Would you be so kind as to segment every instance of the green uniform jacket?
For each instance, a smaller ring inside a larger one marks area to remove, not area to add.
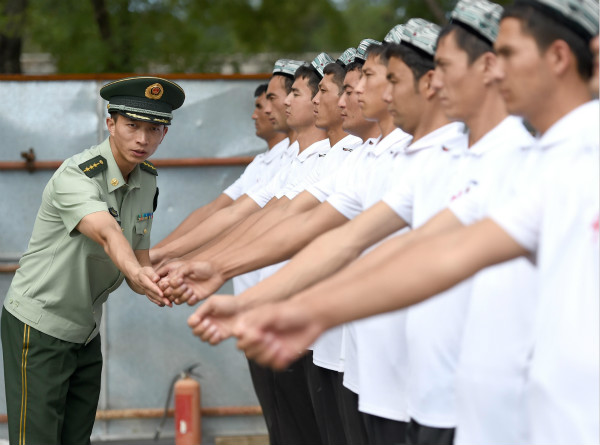
[[[102,306],[109,294],[121,284],[124,278],[100,245],[78,232],[75,228],[84,216],[95,212],[108,211],[119,223],[126,238],[134,250],[144,250],[150,248],[150,235],[156,190],[156,169],[147,161],[137,167],[129,174],[129,183],[125,182],[113,156],[108,138],[104,142],[66,160],[55,173],[45,188],[27,251],[22,258],[5,300],[4,307],[19,320],[42,332],[62,340],[77,343],[88,343],[98,333],[102,312]]]

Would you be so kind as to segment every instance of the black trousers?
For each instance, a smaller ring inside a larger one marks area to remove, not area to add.
[[[308,372],[308,381],[309,389],[321,437],[323,443],[329,445],[340,445],[348,443],[344,430],[338,398],[336,385],[338,385],[338,372],[334,371],[318,366],[311,362],[306,364]]]
[[[338,398],[341,411],[341,417],[346,439],[349,445],[363,445],[368,443],[367,431],[362,419],[361,414],[358,410],[358,395],[343,385],[343,373],[338,373],[337,380],[336,391]]]
[[[365,425],[369,445],[402,445],[406,444],[406,435],[408,423],[380,417],[365,413],[361,413],[361,416]]]
[[[248,360],[249,369],[254,389],[262,409],[269,436],[270,444],[273,445],[282,443],[279,434],[279,427],[277,419],[277,407],[275,394],[274,373],[271,369],[260,365],[252,360]]]
[[[412,445],[452,445],[454,440],[455,428],[441,428],[431,427],[420,424],[412,418],[407,426],[407,444]]]

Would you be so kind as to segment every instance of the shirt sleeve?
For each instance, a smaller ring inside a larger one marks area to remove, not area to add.
[[[223,191],[223,193],[230,197],[232,200],[236,200],[251,188],[257,182],[257,178],[260,155],[258,155],[246,168],[237,180]]]
[[[341,189],[345,187],[343,178],[349,178],[354,177],[355,159],[358,159],[359,152],[355,151],[344,158],[339,168],[329,172],[327,170],[320,172],[319,178],[306,187],[306,190],[322,203],[339,188]]]
[[[544,189],[542,181],[538,181],[532,185],[522,194],[514,199],[507,201],[500,205],[493,207],[488,216],[496,223],[519,244],[529,251],[533,253],[537,252],[539,241],[541,224],[543,217],[543,209]]]
[[[246,194],[253,200],[262,208],[274,197],[279,188],[281,172],[278,172],[266,185],[260,186],[256,186],[250,189]]]
[[[452,200],[448,207],[463,225],[470,225],[481,219],[483,216],[481,213],[481,204],[482,194],[481,189],[477,188]]]
[[[69,166],[53,178],[53,192],[51,196],[51,202],[60,216],[68,232],[72,232],[79,223],[83,217],[89,214],[101,211],[108,211],[108,207],[106,203],[102,198],[102,192],[100,187],[94,179],[88,177],[75,166]]]
[[[412,227],[413,223],[414,198],[415,192],[414,185],[415,187],[415,181],[411,180],[406,180],[394,187],[383,196],[382,200],[401,218],[409,225]]]

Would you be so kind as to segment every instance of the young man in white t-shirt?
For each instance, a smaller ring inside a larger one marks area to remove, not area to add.
[[[523,115],[542,133],[533,153],[535,168],[528,170],[532,178],[528,183],[519,183],[518,197],[490,210],[491,218],[442,236],[436,236],[399,251],[397,240],[390,241],[331,279],[296,297],[296,301],[274,307],[271,315],[248,314],[243,327],[250,328],[244,335],[239,325],[240,345],[247,347],[250,355],[279,366],[325,329],[340,322],[412,304],[447,288],[484,267],[523,255],[536,253],[540,278],[539,301],[534,314],[535,326],[531,366],[525,392],[529,415],[527,440],[536,443],[598,443],[598,323],[598,102],[591,102],[587,84],[591,71],[591,56],[585,49],[598,28],[598,4],[588,1],[578,10],[568,9],[565,2],[548,0],[518,5],[505,12],[496,46],[501,62],[498,77],[509,111]],[[253,329],[270,332],[268,346],[255,340],[260,337]],[[301,312],[311,306],[310,320]],[[372,298],[365,302],[364,292],[371,292]],[[263,317],[263,324],[255,325]]]
[[[268,149],[264,156],[258,156],[246,169],[244,174],[233,184],[224,191],[217,199],[193,212],[170,234],[151,249],[150,254],[154,266],[158,267],[168,261],[181,255],[190,243],[190,239],[198,239],[198,233],[219,234],[220,222],[227,219],[236,218],[232,214],[240,218],[248,213],[249,203],[245,194],[248,190],[261,184],[265,184],[282,168],[288,164],[292,156],[289,149],[290,145],[295,139],[295,131],[288,126],[286,121],[284,100],[290,92],[295,71],[303,62],[284,59],[280,59],[274,64],[273,74],[267,85],[264,100],[260,101],[261,110],[255,109],[253,116],[257,114],[257,120],[266,120],[271,125],[271,129],[284,138]]]

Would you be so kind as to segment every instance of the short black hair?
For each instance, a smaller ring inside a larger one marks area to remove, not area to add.
[[[257,98],[261,96],[263,94],[265,94],[268,87],[268,84],[264,83],[259,85],[258,85],[254,92],[254,97]]]
[[[285,74],[277,73],[276,73],[270,78],[277,77],[275,76],[282,78],[284,81],[284,87],[286,91],[286,94],[290,94],[291,90],[294,80],[293,76]]]
[[[487,52],[494,52],[493,45],[488,41],[456,23],[449,23],[443,27],[438,36],[436,46],[438,45],[441,39],[453,33],[456,44],[459,48],[467,53],[469,66],[480,57]]]
[[[382,44],[371,44],[368,48],[366,52],[366,56],[367,58],[372,57],[379,57],[383,59],[385,59],[385,54],[386,48],[388,45],[387,41]]]
[[[565,41],[575,56],[577,63],[577,69],[580,76],[583,80],[587,81],[591,78],[593,70],[593,58],[592,53],[589,47],[589,42],[578,32],[573,30],[574,26],[570,26],[565,20],[560,20],[556,14],[548,12],[531,4],[518,3],[506,8],[505,9],[501,20],[508,18],[515,18],[521,22],[523,31],[532,36],[541,52],[545,51],[554,41],[559,40]]]
[[[346,73],[357,70],[361,72],[362,72],[362,68],[365,62],[361,59],[356,59],[356,60],[352,62],[345,66],[345,71]]]
[[[338,64],[334,62],[326,65],[323,71],[324,75],[332,74],[332,78],[333,82],[337,85],[339,90],[339,94],[341,95],[343,88],[343,83],[345,76],[346,71],[343,67]]]
[[[320,78],[315,69],[310,66],[306,65],[302,65],[297,69],[295,73],[294,80],[301,78],[307,80],[307,84],[312,93],[312,98],[316,95],[318,91],[318,85],[320,81]]]
[[[435,68],[435,67],[432,57],[428,55],[424,52],[404,44],[389,43],[386,48],[385,55],[386,61],[393,57],[402,60],[411,70],[414,77],[415,89],[417,89],[418,82],[421,78],[424,75]]]

